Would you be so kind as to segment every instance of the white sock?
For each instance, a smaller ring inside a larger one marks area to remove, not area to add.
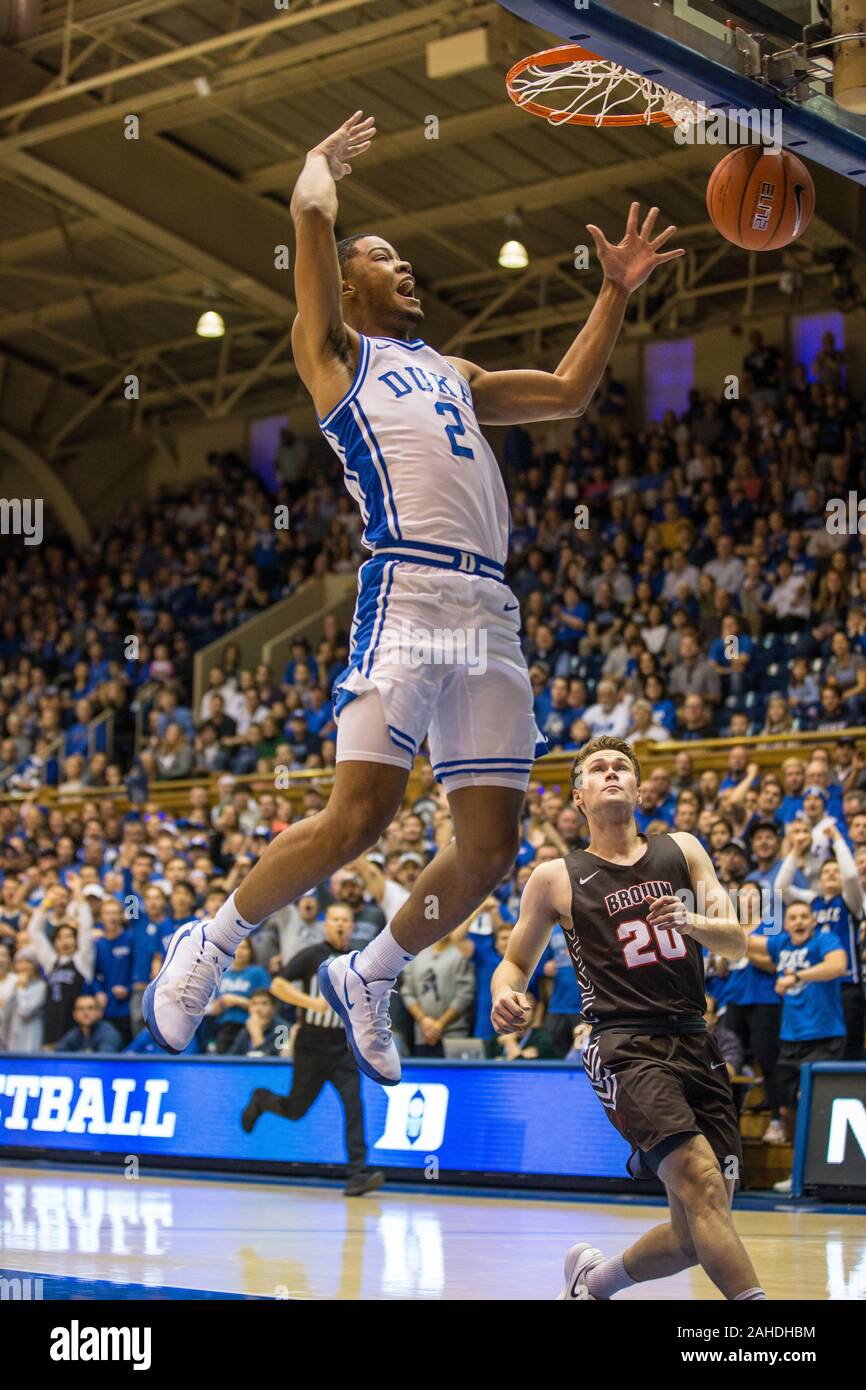
[[[354,967],[365,980],[377,980],[394,979],[414,957],[406,952],[396,941],[391,932],[390,926],[386,926],[359,954]]]
[[[240,916],[235,904],[236,893],[232,893],[219,910],[207,928],[207,938],[221,950],[232,956],[240,942],[252,932],[258,924],[248,922]]]
[[[752,1301],[767,1300],[767,1295],[760,1287],[756,1286],[743,1292],[735,1297],[734,1301]]]
[[[604,1300],[608,1299],[618,1292],[633,1285],[637,1282],[630,1277],[625,1269],[623,1255],[619,1255],[608,1259],[589,1270],[585,1277],[586,1286],[594,1298]]]

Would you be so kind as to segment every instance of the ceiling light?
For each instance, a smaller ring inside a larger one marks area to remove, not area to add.
[[[501,246],[498,256],[498,263],[500,267],[508,269],[522,269],[527,267],[529,259],[527,251],[522,242],[515,240],[508,240]]]
[[[225,334],[225,323],[220,313],[209,309],[200,315],[196,327],[196,334],[204,338],[219,338]]]

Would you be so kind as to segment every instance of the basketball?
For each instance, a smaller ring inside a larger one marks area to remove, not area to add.
[[[708,183],[706,201],[709,215],[716,229],[729,241],[745,250],[764,251],[782,248],[796,240],[808,227],[814,212],[815,194],[813,180],[801,160],[787,150],[775,153],[762,146],[749,146],[735,149],[726,155],[714,169]]]

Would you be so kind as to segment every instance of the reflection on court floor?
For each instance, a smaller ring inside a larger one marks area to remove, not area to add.
[[[9,1167],[0,1169],[0,1273],[4,1297],[20,1296],[26,1280],[42,1298],[247,1296],[286,1299],[552,1299],[560,1287],[562,1258],[572,1242],[585,1239],[613,1255],[663,1218],[661,1207],[617,1202],[512,1199],[385,1191],[374,1198],[346,1200],[338,1187],[146,1177],[128,1180],[121,1175]],[[771,1298],[866,1300],[866,1213],[817,1212],[782,1207],[737,1212],[737,1225]],[[706,1299],[721,1297],[702,1273],[689,1273],[631,1290],[619,1298]]]

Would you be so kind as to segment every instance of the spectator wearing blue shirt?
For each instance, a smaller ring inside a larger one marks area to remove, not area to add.
[[[784,827],[802,813],[803,795],[806,785],[806,765],[800,758],[790,757],[783,761],[781,767],[782,782],[785,793],[777,814]]]
[[[673,828],[673,821],[676,811],[675,798],[665,798],[657,784],[650,778],[641,787],[641,801],[635,808],[635,817],[639,832],[645,834],[649,825],[655,821],[664,822],[669,828]]]
[[[154,875],[154,863],[155,853],[149,850],[141,849],[135,852],[131,867],[123,867],[121,871],[123,876],[123,895],[125,899],[135,897],[138,901],[137,911],[144,912],[144,894]]]
[[[781,1117],[777,1070],[780,1041],[781,1000],[775,989],[775,981],[767,971],[759,969],[747,956],[727,963],[725,1025],[738,1039],[746,1056],[758,1062],[763,1077],[765,1102],[771,1119],[762,1138],[766,1144],[783,1144],[786,1139]],[[764,936],[777,934],[782,924],[782,913],[775,910],[780,894],[774,898],[771,879],[758,877],[762,872],[760,867],[748,876],[738,891],[736,899],[740,920],[748,932]],[[764,866],[773,849],[778,852],[779,839],[772,825],[757,827],[752,843],[754,858],[759,849]],[[779,865],[776,860],[770,871],[774,880]]]
[[[163,738],[169,725],[176,722],[181,728],[186,738],[192,742],[195,738],[195,728],[192,712],[189,708],[179,705],[174,691],[166,689],[159,693],[157,702],[158,708],[156,723],[156,732],[159,738]]]
[[[811,907],[819,931],[832,933],[846,953],[846,968],[841,978],[841,999],[846,1031],[845,1061],[859,1061],[863,1059],[864,1028],[866,1024],[866,1006],[858,940],[860,924],[864,915],[864,896],[853,854],[837,825],[832,824],[828,832],[834,856],[821,866],[818,892],[806,886],[795,886],[796,859],[793,854],[786,856],[775,882],[786,903],[804,903]]]
[[[256,989],[250,997],[247,1021],[236,1035],[229,1051],[230,1055],[260,1057],[280,1057],[285,1050],[288,1031],[286,1025],[277,1018],[277,1003],[268,989]]]
[[[790,1143],[794,1140],[801,1064],[842,1060],[846,1043],[846,1028],[842,1006],[840,981],[847,968],[847,955],[840,940],[830,930],[818,931],[813,909],[805,902],[793,902],[786,909],[783,933],[771,936],[750,935],[748,943],[749,958],[759,967],[776,975],[775,990],[782,999],[781,1043],[778,1067],[778,1077],[782,1120]]]
[[[657,673],[652,673],[646,677],[644,684],[644,695],[652,704],[653,721],[668,730],[671,737],[676,726],[677,719],[675,703],[667,697],[666,687],[661,677]]]
[[[739,620],[735,614],[728,614],[722,619],[721,634],[711,645],[709,651],[709,660],[724,681],[723,692],[727,696],[744,694],[748,688],[748,671],[754,649],[753,639],[747,634],[742,633]]]
[[[86,758],[92,752],[105,752],[107,747],[107,729],[105,723],[100,724],[91,731],[89,725],[93,715],[89,700],[81,698],[75,702],[75,721],[66,731],[64,746],[64,757],[79,756]]]
[[[130,1006],[132,986],[135,931],[126,925],[122,907],[114,898],[103,901],[101,923],[102,937],[96,941],[96,950],[94,983],[96,996],[105,1018],[120,1034],[124,1046],[131,1039]]]
[[[559,621],[555,633],[555,637],[558,644],[573,652],[577,651],[580,638],[585,634],[587,626],[592,616],[592,610],[588,601],[581,598],[579,592],[574,585],[565,585],[562,603],[554,603],[552,607],[553,617]]]
[[[237,948],[233,962],[221,980],[215,997],[208,1007],[208,1015],[219,1020],[215,1038],[217,1053],[225,1053],[230,1050],[238,1033],[242,1030],[247,1021],[251,997],[254,991],[270,989],[270,977],[267,970],[255,964],[251,943],[246,937]]]
[[[315,685],[310,692],[310,702],[304,713],[307,727],[311,733],[322,739],[336,739],[336,725],[334,721],[332,702],[321,687]]]
[[[563,677],[557,677],[551,682],[549,703],[539,726],[548,741],[549,752],[561,748],[567,743],[571,726],[578,713],[568,704],[568,681]]]
[[[545,1016],[544,1029],[550,1039],[555,1054],[563,1059],[572,1047],[574,1028],[582,1019],[582,998],[575,974],[574,966],[562,927],[557,925],[553,931],[549,947],[542,960],[542,970],[544,975],[554,981]]]
[[[172,935],[176,925],[170,911],[167,896],[159,885],[152,883],[144,891],[144,910],[140,912],[133,926],[134,942],[132,980],[133,991],[130,1010],[132,1031],[136,1033],[142,1021],[141,1008],[141,997],[153,974],[154,958],[162,954],[164,940]]]
[[[73,1008],[74,1026],[59,1039],[54,1050],[58,1052],[81,1052],[105,1054],[120,1053],[124,1045],[120,1031],[102,1016],[102,1008],[97,998],[88,994],[80,994],[75,1001]]]
[[[300,665],[307,668],[310,677],[313,683],[318,683],[319,677],[318,661],[310,654],[309,647],[305,639],[298,639],[292,643],[292,659],[288,662],[283,671],[282,682],[284,686],[294,685],[296,667]]]
[[[720,783],[719,789],[720,793],[735,789],[741,785],[751,769],[757,769],[758,764],[749,764],[748,748],[743,745],[736,745],[730,749],[727,761],[727,771]],[[756,786],[758,776],[754,775],[752,781],[752,786]]]
[[[464,956],[472,960],[475,970],[476,983],[475,1000],[475,1016],[472,1036],[486,1040],[495,1037],[495,1032],[490,1017],[492,1005],[491,982],[494,973],[505,955],[513,926],[500,920],[495,897],[485,900],[475,914],[451,934],[451,941]],[[544,961],[543,956],[527,986],[527,992],[537,1001],[540,996],[540,979]]]

